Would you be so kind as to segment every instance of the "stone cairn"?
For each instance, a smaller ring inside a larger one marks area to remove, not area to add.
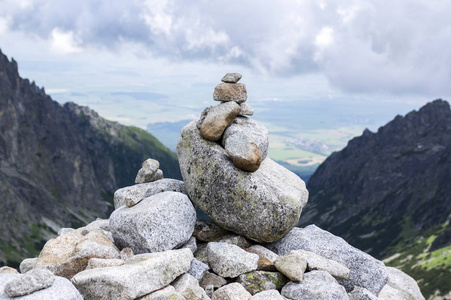
[[[241,75],[229,72],[215,89],[214,97],[220,104],[204,110],[200,119],[184,126],[177,147],[177,152],[184,181],[164,179],[157,160],[147,159],[137,174],[135,185],[119,189],[114,194],[115,210],[107,221],[99,219],[79,229],[62,228],[56,237],[46,243],[38,257],[25,259],[20,265],[20,272],[10,267],[0,267],[0,299],[130,299],[153,300],[170,299],[219,300],[348,299],[353,300],[424,299],[415,281],[403,272],[386,266],[380,261],[346,243],[343,239],[313,225],[302,228],[294,228],[308,197],[304,182],[297,176],[266,157],[268,145],[268,132],[263,125],[246,117],[252,114],[252,108],[245,103],[247,97],[245,85],[237,83]],[[195,206],[210,217],[212,221],[196,219]]]

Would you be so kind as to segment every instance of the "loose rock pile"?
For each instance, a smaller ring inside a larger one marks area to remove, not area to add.
[[[249,106],[243,107],[246,96],[245,85],[237,83],[241,75],[232,72],[223,78],[224,83],[215,88],[214,99],[222,102],[217,106],[205,109],[199,122],[194,121],[183,128],[177,148],[184,182],[157,176],[159,163],[148,159],[138,173],[135,185],[119,189],[114,196],[115,210],[108,220],[97,220],[79,229],[62,228],[57,238],[48,241],[37,258],[25,259],[20,266],[21,274],[9,267],[0,268],[0,299],[128,299],[155,300],[163,299],[212,300],[343,299],[424,299],[414,280],[399,270],[388,268],[380,261],[351,246],[342,239],[313,225],[303,228],[294,228],[308,197],[304,182],[292,173],[265,156],[268,148],[267,131],[261,124],[239,115],[250,111]],[[231,154],[238,152],[232,149],[247,147],[242,145],[254,145],[262,159],[259,169],[247,171],[237,166]],[[197,220],[193,204],[210,217],[213,221]],[[233,109],[232,118],[220,114],[236,105],[242,110]],[[219,134],[217,140],[204,137],[206,131],[208,137]],[[216,124],[217,120],[229,123],[225,126]]]

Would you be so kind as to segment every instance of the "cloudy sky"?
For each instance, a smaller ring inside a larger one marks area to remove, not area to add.
[[[361,118],[369,127],[381,125],[398,114],[404,114],[436,98],[451,99],[451,24],[449,16],[451,2],[444,0],[375,0],[371,1],[357,0],[244,1],[196,0],[191,1],[171,0],[0,0],[0,49],[9,57],[14,57],[19,63],[20,75],[34,80],[59,102],[72,101],[92,107],[108,118],[143,127],[148,123],[164,121],[177,121],[198,115],[204,106],[213,104],[212,91],[226,72],[239,72],[243,74],[242,82],[247,84],[250,105],[276,107],[288,101],[296,102],[296,108],[314,106],[318,114],[325,110],[334,110],[341,114],[350,110],[358,120],[359,112],[373,119]]]

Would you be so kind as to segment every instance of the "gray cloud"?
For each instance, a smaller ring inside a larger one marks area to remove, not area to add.
[[[49,40],[55,32],[71,33],[78,48],[95,47],[113,49],[126,41],[137,43],[146,47],[151,55],[169,57],[176,60],[193,60],[243,64],[259,72],[279,76],[288,76],[321,71],[334,86],[349,92],[375,92],[399,94],[421,93],[451,95],[451,51],[451,24],[447,13],[451,10],[451,2],[438,0],[396,1],[319,0],[291,1],[246,1],[230,0],[226,1],[138,0],[131,1],[113,0],[39,0],[27,1],[3,0],[0,18],[6,19],[10,30],[28,32]]]

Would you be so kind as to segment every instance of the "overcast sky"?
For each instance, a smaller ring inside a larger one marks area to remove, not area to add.
[[[448,99],[451,94],[451,0],[375,0],[371,1],[333,0],[270,1],[202,0],[183,1],[163,0],[0,0],[0,48],[5,54],[18,60],[21,75],[34,80],[60,102],[71,100],[92,106],[104,116],[140,126],[147,122],[183,119],[193,114],[201,107],[212,104],[211,97],[214,88],[224,73],[236,71],[243,74],[243,82],[247,84],[250,100],[261,101],[266,99],[296,101],[327,100],[328,105],[351,99],[360,105],[380,103],[387,111],[392,103],[393,115],[406,112],[436,98]],[[144,116],[146,102],[142,103],[143,98],[152,101],[155,109]],[[171,105],[179,107],[177,116],[167,112]]]

